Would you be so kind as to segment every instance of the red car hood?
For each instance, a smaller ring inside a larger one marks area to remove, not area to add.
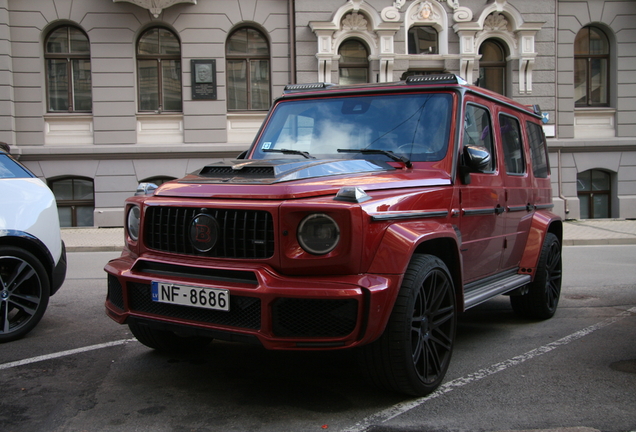
[[[449,173],[436,169],[421,169],[417,166],[409,169],[396,168],[384,162],[354,159],[352,160],[247,160],[225,161],[210,165],[179,180],[163,184],[155,193],[156,196],[169,197],[277,199],[288,199],[327,195],[334,195],[342,186],[356,186],[366,191],[399,188],[451,185]]]

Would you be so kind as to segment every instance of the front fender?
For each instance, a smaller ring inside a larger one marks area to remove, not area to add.
[[[459,243],[456,232],[450,224],[433,221],[411,221],[407,222],[395,223],[387,228],[369,269],[369,273],[380,274],[404,274],[413,254],[417,252],[420,246],[430,241],[442,239],[453,242],[456,248]]]

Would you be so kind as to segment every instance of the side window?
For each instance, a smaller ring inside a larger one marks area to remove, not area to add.
[[[491,155],[490,165],[483,170],[483,172],[495,172],[495,154],[492,135],[492,129],[489,112],[484,107],[468,104],[466,110],[464,129],[463,144],[477,146],[485,148]]]
[[[525,165],[522,138],[519,120],[511,116],[502,114],[499,116],[501,139],[505,161],[506,172],[509,174],[521,174],[525,173]]]
[[[93,181],[89,179],[74,177],[68,177],[49,181],[49,186],[54,194],[57,202],[60,224],[61,227],[70,227],[93,226],[94,196],[94,190]]]
[[[47,99],[49,112],[90,112],[92,108],[90,46],[88,38],[82,30],[71,26],[58,27],[48,34],[45,43],[45,53],[47,84]]]
[[[542,128],[540,125],[532,122],[527,122],[527,128],[533,173],[536,178],[547,178],[549,174],[549,168],[546,147],[546,143]]]

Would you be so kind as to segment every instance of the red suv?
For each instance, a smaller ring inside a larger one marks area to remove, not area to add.
[[[276,101],[250,149],[235,160],[219,162],[160,187],[144,184],[126,203],[126,247],[121,256],[107,264],[108,280],[107,314],[118,323],[127,324],[139,342],[159,350],[197,348],[214,339],[255,343],[276,350],[323,350],[359,348],[361,364],[379,386],[413,395],[425,395],[438,387],[447,371],[454,343],[458,313],[503,293],[510,296],[513,311],[536,320],[553,316],[560,297],[562,221],[551,211],[550,171],[538,107],[532,110],[500,95],[469,85],[454,75],[409,77],[405,82],[346,86],[323,84],[290,85]]]

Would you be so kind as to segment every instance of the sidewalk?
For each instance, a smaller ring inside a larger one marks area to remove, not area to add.
[[[563,242],[564,246],[579,245],[607,245],[636,244],[636,220],[603,219],[599,220],[566,221],[564,225],[564,238]],[[69,252],[121,251],[124,245],[124,228],[62,228],[62,237]]]

